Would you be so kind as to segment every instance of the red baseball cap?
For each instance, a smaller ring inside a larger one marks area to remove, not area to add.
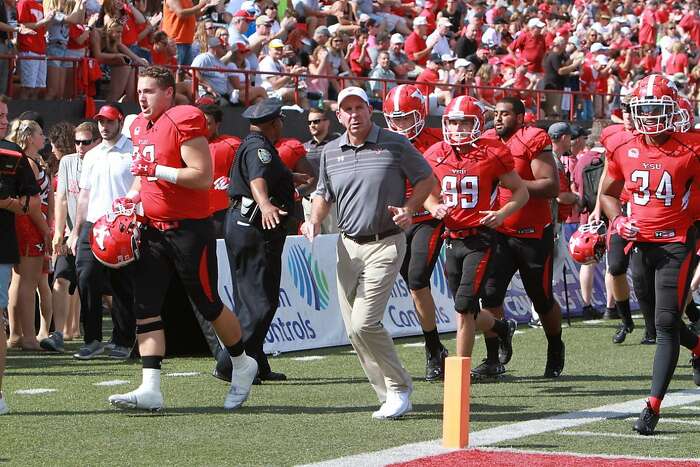
[[[246,10],[239,10],[232,16],[235,18],[243,18],[247,20],[245,21],[252,21],[256,18],[252,15]]]
[[[95,116],[94,119],[96,120],[101,117],[110,120],[119,120],[124,118],[120,110],[112,106],[108,105],[103,105]]]

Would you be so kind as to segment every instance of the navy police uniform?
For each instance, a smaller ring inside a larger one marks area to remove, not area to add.
[[[232,277],[235,283],[234,291],[235,311],[241,323],[246,353],[257,360],[260,379],[271,379],[278,374],[273,374],[263,350],[264,340],[279,304],[279,292],[281,276],[281,259],[286,233],[284,216],[277,228],[268,231],[262,228],[260,210],[253,198],[250,185],[251,181],[262,177],[266,183],[269,197],[272,204],[290,213],[294,202],[293,173],[284,165],[272,142],[259,132],[252,131],[242,142],[236,154],[231,172],[229,194],[232,202],[225,222],[225,237]],[[267,99],[249,108],[242,114],[253,124],[261,124],[281,117],[281,103],[274,99]]]

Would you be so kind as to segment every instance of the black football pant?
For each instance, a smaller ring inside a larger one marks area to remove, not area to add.
[[[246,217],[242,216],[239,209],[231,209],[227,215],[225,237],[231,273],[235,286],[233,290],[234,310],[240,321],[246,353],[257,360],[259,375],[265,375],[271,371],[267,358],[263,350],[264,341],[279,304],[281,272],[281,260],[286,234],[283,224],[274,230],[264,230],[258,225],[252,225]]]
[[[79,294],[81,302],[81,316],[84,327],[84,342],[88,344],[93,341],[102,341],[102,295],[112,293],[112,307],[111,314],[113,323],[112,342],[117,345],[131,348],[135,341],[135,323],[133,289],[131,281],[134,263],[119,269],[111,269],[99,262],[92,253],[89,240],[93,224],[89,222],[85,222],[81,230],[77,248],[76,261]]]
[[[694,230],[690,229],[685,243],[636,243],[633,254],[636,265],[643,269],[638,273],[645,275],[652,284],[655,295],[654,305],[657,342],[653,365],[651,396],[663,399],[677,364],[681,344],[689,349],[695,347],[698,339],[684,326],[681,318],[686,300],[690,282],[696,263]]]

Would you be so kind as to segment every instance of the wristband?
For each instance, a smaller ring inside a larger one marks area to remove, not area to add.
[[[175,184],[177,184],[178,173],[178,169],[172,167],[161,165],[157,165],[155,169],[155,177],[162,180]]]

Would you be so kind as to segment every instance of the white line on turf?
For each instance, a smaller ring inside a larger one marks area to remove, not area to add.
[[[325,356],[307,356],[303,357],[296,357],[291,359],[295,361],[300,361],[304,362],[305,361],[313,361],[322,360],[326,358]]]
[[[422,342],[414,342],[416,343],[411,343],[403,344],[403,347],[423,347],[425,344]]]
[[[520,422],[477,431],[470,434],[470,447],[488,446],[502,442],[554,431],[558,431],[612,418],[625,418],[631,415],[636,415],[644,407],[645,399],[638,399],[630,401],[607,405],[558,415],[551,417]],[[311,465],[315,467],[328,466],[384,465],[392,463],[404,462],[421,457],[438,455],[455,451],[441,447],[441,439],[409,444],[371,453],[360,454],[326,461]],[[670,393],[664,399],[664,408],[693,404],[700,400],[700,388]]]
[[[700,411],[700,406],[683,406],[685,407],[680,407],[680,409],[691,411]]]
[[[672,436],[659,435],[649,436],[644,436],[637,434],[629,434],[615,433],[603,432],[581,431],[563,431],[556,433],[557,435],[576,436],[601,437],[626,438],[649,441],[658,440],[674,440],[678,438]]]
[[[35,388],[31,389],[16,390],[13,394],[24,395],[35,395],[49,393],[57,392],[57,389],[39,388]]]
[[[122,385],[130,383],[130,381],[122,380],[108,380],[110,381],[106,381],[95,383],[93,384],[96,386],[113,386]]]
[[[621,460],[639,460],[651,462],[669,461],[678,462],[692,462],[700,464],[696,458],[673,458],[651,457],[623,455],[599,454],[586,454],[563,451],[558,452],[554,452],[530,450],[525,450],[506,448],[485,448],[483,447],[478,450],[489,452],[508,452],[522,454],[545,454],[553,456],[585,458],[599,458]]]
[[[594,325],[599,324],[605,322],[602,320],[587,320],[589,321],[584,321],[583,324],[590,325]]]
[[[172,372],[174,373],[169,373],[165,374],[165,376],[174,377],[187,377],[200,375],[200,373],[198,372]]]
[[[669,423],[682,424],[693,425],[700,426],[700,421],[675,418],[667,418],[661,417],[659,421],[659,423],[664,424],[671,424]],[[625,420],[636,420],[636,418],[629,418]]]

